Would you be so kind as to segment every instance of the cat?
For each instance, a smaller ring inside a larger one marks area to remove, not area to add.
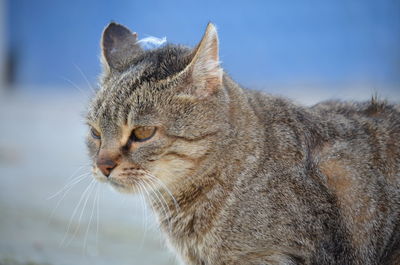
[[[182,262],[188,265],[253,265],[288,264],[400,265],[400,106],[375,99],[361,103],[334,101],[323,102],[311,107],[298,106],[286,99],[242,88],[223,71],[219,62],[218,34],[214,25],[210,23],[198,45],[194,48],[170,44],[151,50],[144,50],[138,43],[137,35],[124,26],[113,22],[106,27],[101,39],[103,73],[101,77],[100,88],[89,105],[87,116],[89,131],[87,139],[88,150],[93,162],[93,174],[98,180],[106,182],[122,192],[143,192],[155,212],[167,242],[176,252]]]

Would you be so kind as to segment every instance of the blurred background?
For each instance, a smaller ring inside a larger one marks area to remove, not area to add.
[[[207,23],[211,21],[218,25],[220,41],[220,56],[224,69],[238,82],[245,86],[288,97],[302,104],[310,105],[325,99],[367,100],[376,93],[382,98],[395,102],[400,101],[400,0],[333,0],[319,1],[315,0],[219,1],[205,0],[201,1],[69,0],[0,0],[0,264],[50,264],[54,265],[81,264],[158,264],[177,264],[176,258],[166,249],[151,213],[139,197],[117,194],[104,185],[91,183],[89,162],[87,158],[84,142],[86,131],[83,118],[86,103],[97,87],[97,77],[100,72],[99,55],[99,41],[102,30],[111,21],[122,23],[138,33],[140,38],[149,36],[164,37],[170,42],[194,46],[200,39]]]

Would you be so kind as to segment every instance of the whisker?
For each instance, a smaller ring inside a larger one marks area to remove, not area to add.
[[[149,187],[149,184],[143,179],[142,178],[143,182],[140,183],[140,182],[137,184],[142,185],[142,186],[144,190],[147,195],[147,197],[151,200],[152,197],[155,197],[151,195],[146,187]],[[158,196],[155,193],[156,197],[155,199],[159,202],[159,203],[162,207],[164,217],[166,214],[164,206],[161,202]],[[150,188],[150,192],[152,190],[151,186]]]
[[[72,222],[72,221],[76,214],[77,210],[81,203],[85,195],[88,191],[92,184],[94,183],[95,179],[91,179],[93,180],[91,181],[83,192],[78,202],[78,203],[75,208],[69,221],[69,223],[63,239],[62,240],[60,244],[62,246],[64,242],[68,236],[69,231],[70,233],[70,229]]]
[[[146,235],[148,227],[147,226],[147,218],[146,205],[145,199],[143,193],[142,187],[140,186],[138,181],[135,181],[139,188],[139,192],[140,200],[142,208],[142,222],[144,227],[144,231],[142,237],[142,238],[139,249],[140,250],[143,248],[144,242]]]
[[[100,200],[102,191],[101,187],[98,192],[97,199],[98,197],[97,202],[97,214],[96,231],[96,250],[98,250],[98,241],[99,225],[100,208],[99,206],[100,202]]]
[[[70,240],[67,244],[68,245],[70,244],[75,237],[80,228],[80,226],[83,214],[86,208],[86,207],[88,200],[94,189],[94,188],[98,183],[93,179],[92,183],[91,184],[91,189],[90,187],[88,194],[87,192],[86,198],[81,211],[78,221],[78,226],[76,226],[75,230],[73,234],[73,235]]]
[[[164,217],[163,219],[167,222],[167,226],[169,227],[170,232],[172,231],[171,226],[170,219],[171,213],[167,203],[163,195],[155,188],[154,183],[151,182],[150,179],[143,179],[144,183],[146,183],[151,187],[150,191],[154,192],[153,193],[157,198],[160,203],[160,204],[164,210]],[[162,196],[161,197],[161,200],[160,198],[158,195]],[[147,180],[149,181],[146,181]]]
[[[61,76],[59,77],[64,80],[65,81],[66,81],[79,91],[86,99],[88,96],[88,94],[72,81],[69,79],[65,77]],[[86,103],[83,101],[81,101],[81,103]]]
[[[162,187],[168,194],[172,199],[174,203],[174,205],[177,211],[181,210],[180,209],[179,205],[177,201],[170,190],[168,188],[162,181],[162,180],[156,177],[151,174],[147,173],[146,176],[147,176],[153,180],[158,181],[156,182],[162,186]]]
[[[92,209],[89,221],[85,234],[84,245],[84,250],[86,247],[87,239],[90,228],[91,222],[92,224],[92,220],[94,213],[94,212],[96,201],[96,196],[98,192],[99,187],[98,184],[100,183],[96,182],[93,189],[97,188],[95,192],[94,198],[92,206]]]
[[[171,219],[172,215],[169,207],[165,200],[164,196],[160,193],[156,187],[155,187],[153,182],[151,182],[151,179],[144,179],[149,183],[151,183],[147,185],[153,184],[151,190],[155,195],[161,206],[163,210],[163,211],[159,217],[160,220],[159,221],[160,224],[165,221],[166,222],[166,226],[165,227],[167,230],[167,232],[172,233],[172,226]],[[163,201],[159,198],[156,192],[162,197]],[[162,229],[162,226],[158,225],[157,227],[158,229]],[[162,240],[160,237],[160,242],[162,245]],[[164,206],[165,204],[165,208]]]
[[[73,178],[73,179],[69,181],[58,191],[52,195],[45,199],[48,200],[49,200],[57,196],[61,193],[66,189],[68,189],[71,185],[75,185],[76,183],[74,182],[78,181],[79,183],[78,179],[79,179],[83,176],[91,174],[90,172],[86,172],[88,173],[84,173],[78,176]],[[78,169],[77,173],[79,171]],[[74,174],[76,174],[75,172]]]
[[[157,188],[154,182],[153,183],[151,178],[147,180],[149,181],[148,182],[151,187],[152,187],[152,191],[156,194],[160,195],[160,196],[163,200],[164,204],[168,207],[169,210],[169,205],[165,199],[163,195]]]
[[[88,86],[91,90],[93,94],[95,94],[95,90],[94,89],[90,83],[88,79],[81,69],[78,65],[74,64],[75,68],[77,68],[77,69],[83,77],[85,80]]]
[[[147,190],[146,186],[147,187],[149,186],[145,185],[147,183],[139,182],[138,181],[138,185],[140,185],[142,187],[146,194],[145,194],[143,194],[143,198],[145,198],[145,195],[148,195],[147,196],[151,202],[151,196]],[[152,227],[156,227],[159,228],[159,226],[157,226],[157,223],[153,223],[154,226]],[[164,213],[164,208],[162,208],[163,212],[163,213],[160,214],[166,215]],[[156,200],[158,199],[156,198],[155,198]]]
[[[74,186],[82,181],[89,176],[90,173],[82,175],[81,175],[79,179],[70,185],[70,187],[66,190],[64,192],[62,196],[58,201],[56,205],[52,211],[50,216],[49,218],[49,222],[51,221],[56,211],[61,203],[68,193]]]

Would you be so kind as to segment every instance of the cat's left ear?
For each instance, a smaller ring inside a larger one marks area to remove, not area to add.
[[[107,26],[103,32],[102,37],[101,43],[102,53],[102,60],[105,70],[113,70],[122,71],[127,68],[134,58],[142,52],[142,48],[140,46],[137,42],[137,33],[133,33],[127,28],[122,25],[112,22]]]
[[[204,36],[194,50],[194,54],[191,61],[184,71],[187,78],[190,83],[188,88],[190,89],[189,93],[199,98],[204,98],[216,92],[221,87],[223,71],[220,66],[219,57],[219,42],[216,28],[211,22],[207,26]]]

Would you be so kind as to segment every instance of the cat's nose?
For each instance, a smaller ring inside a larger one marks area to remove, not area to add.
[[[107,156],[99,156],[96,162],[97,166],[103,174],[107,177],[111,174],[112,170],[118,165],[118,158],[115,158]]]

